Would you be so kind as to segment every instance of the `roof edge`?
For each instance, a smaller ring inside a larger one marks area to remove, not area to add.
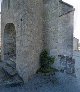
[[[75,11],[75,8],[74,8],[66,13],[59,15],[59,17],[60,17],[67,14],[73,12],[71,11]]]
[[[59,0],[59,2],[68,6],[72,8],[75,8],[73,6],[61,0]]]

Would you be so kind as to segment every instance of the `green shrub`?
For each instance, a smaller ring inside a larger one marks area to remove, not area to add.
[[[40,67],[39,72],[48,73],[48,72],[52,72],[53,70],[54,69],[50,66],[54,63],[55,59],[55,57],[50,56],[47,50],[45,50],[41,52],[40,57]]]

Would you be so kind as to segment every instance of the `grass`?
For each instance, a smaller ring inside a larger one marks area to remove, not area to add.
[[[46,68],[42,68],[42,67],[36,72],[39,73],[51,73],[54,72],[52,73],[58,72],[58,69],[50,67]]]

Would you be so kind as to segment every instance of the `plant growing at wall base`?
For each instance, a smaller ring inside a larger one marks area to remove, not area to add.
[[[50,56],[47,50],[45,50],[41,52],[40,57],[40,69],[37,71],[44,73],[48,73],[53,71],[53,68],[51,66],[54,62],[55,61],[55,57]]]

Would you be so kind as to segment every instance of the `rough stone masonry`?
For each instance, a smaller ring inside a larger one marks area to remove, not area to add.
[[[39,67],[39,56],[42,50],[44,49],[48,49],[50,53],[50,55],[56,56],[56,58],[59,56],[67,56],[71,58],[73,55],[73,24],[74,10],[73,6],[70,5],[66,3],[61,0],[3,0],[2,3],[1,20],[1,24],[2,44],[2,61],[15,57],[16,59],[16,68],[20,76],[23,78],[24,82],[26,82],[32,75],[36,73],[36,72]],[[57,61],[59,64],[58,60]],[[57,63],[56,65],[58,65]]]

